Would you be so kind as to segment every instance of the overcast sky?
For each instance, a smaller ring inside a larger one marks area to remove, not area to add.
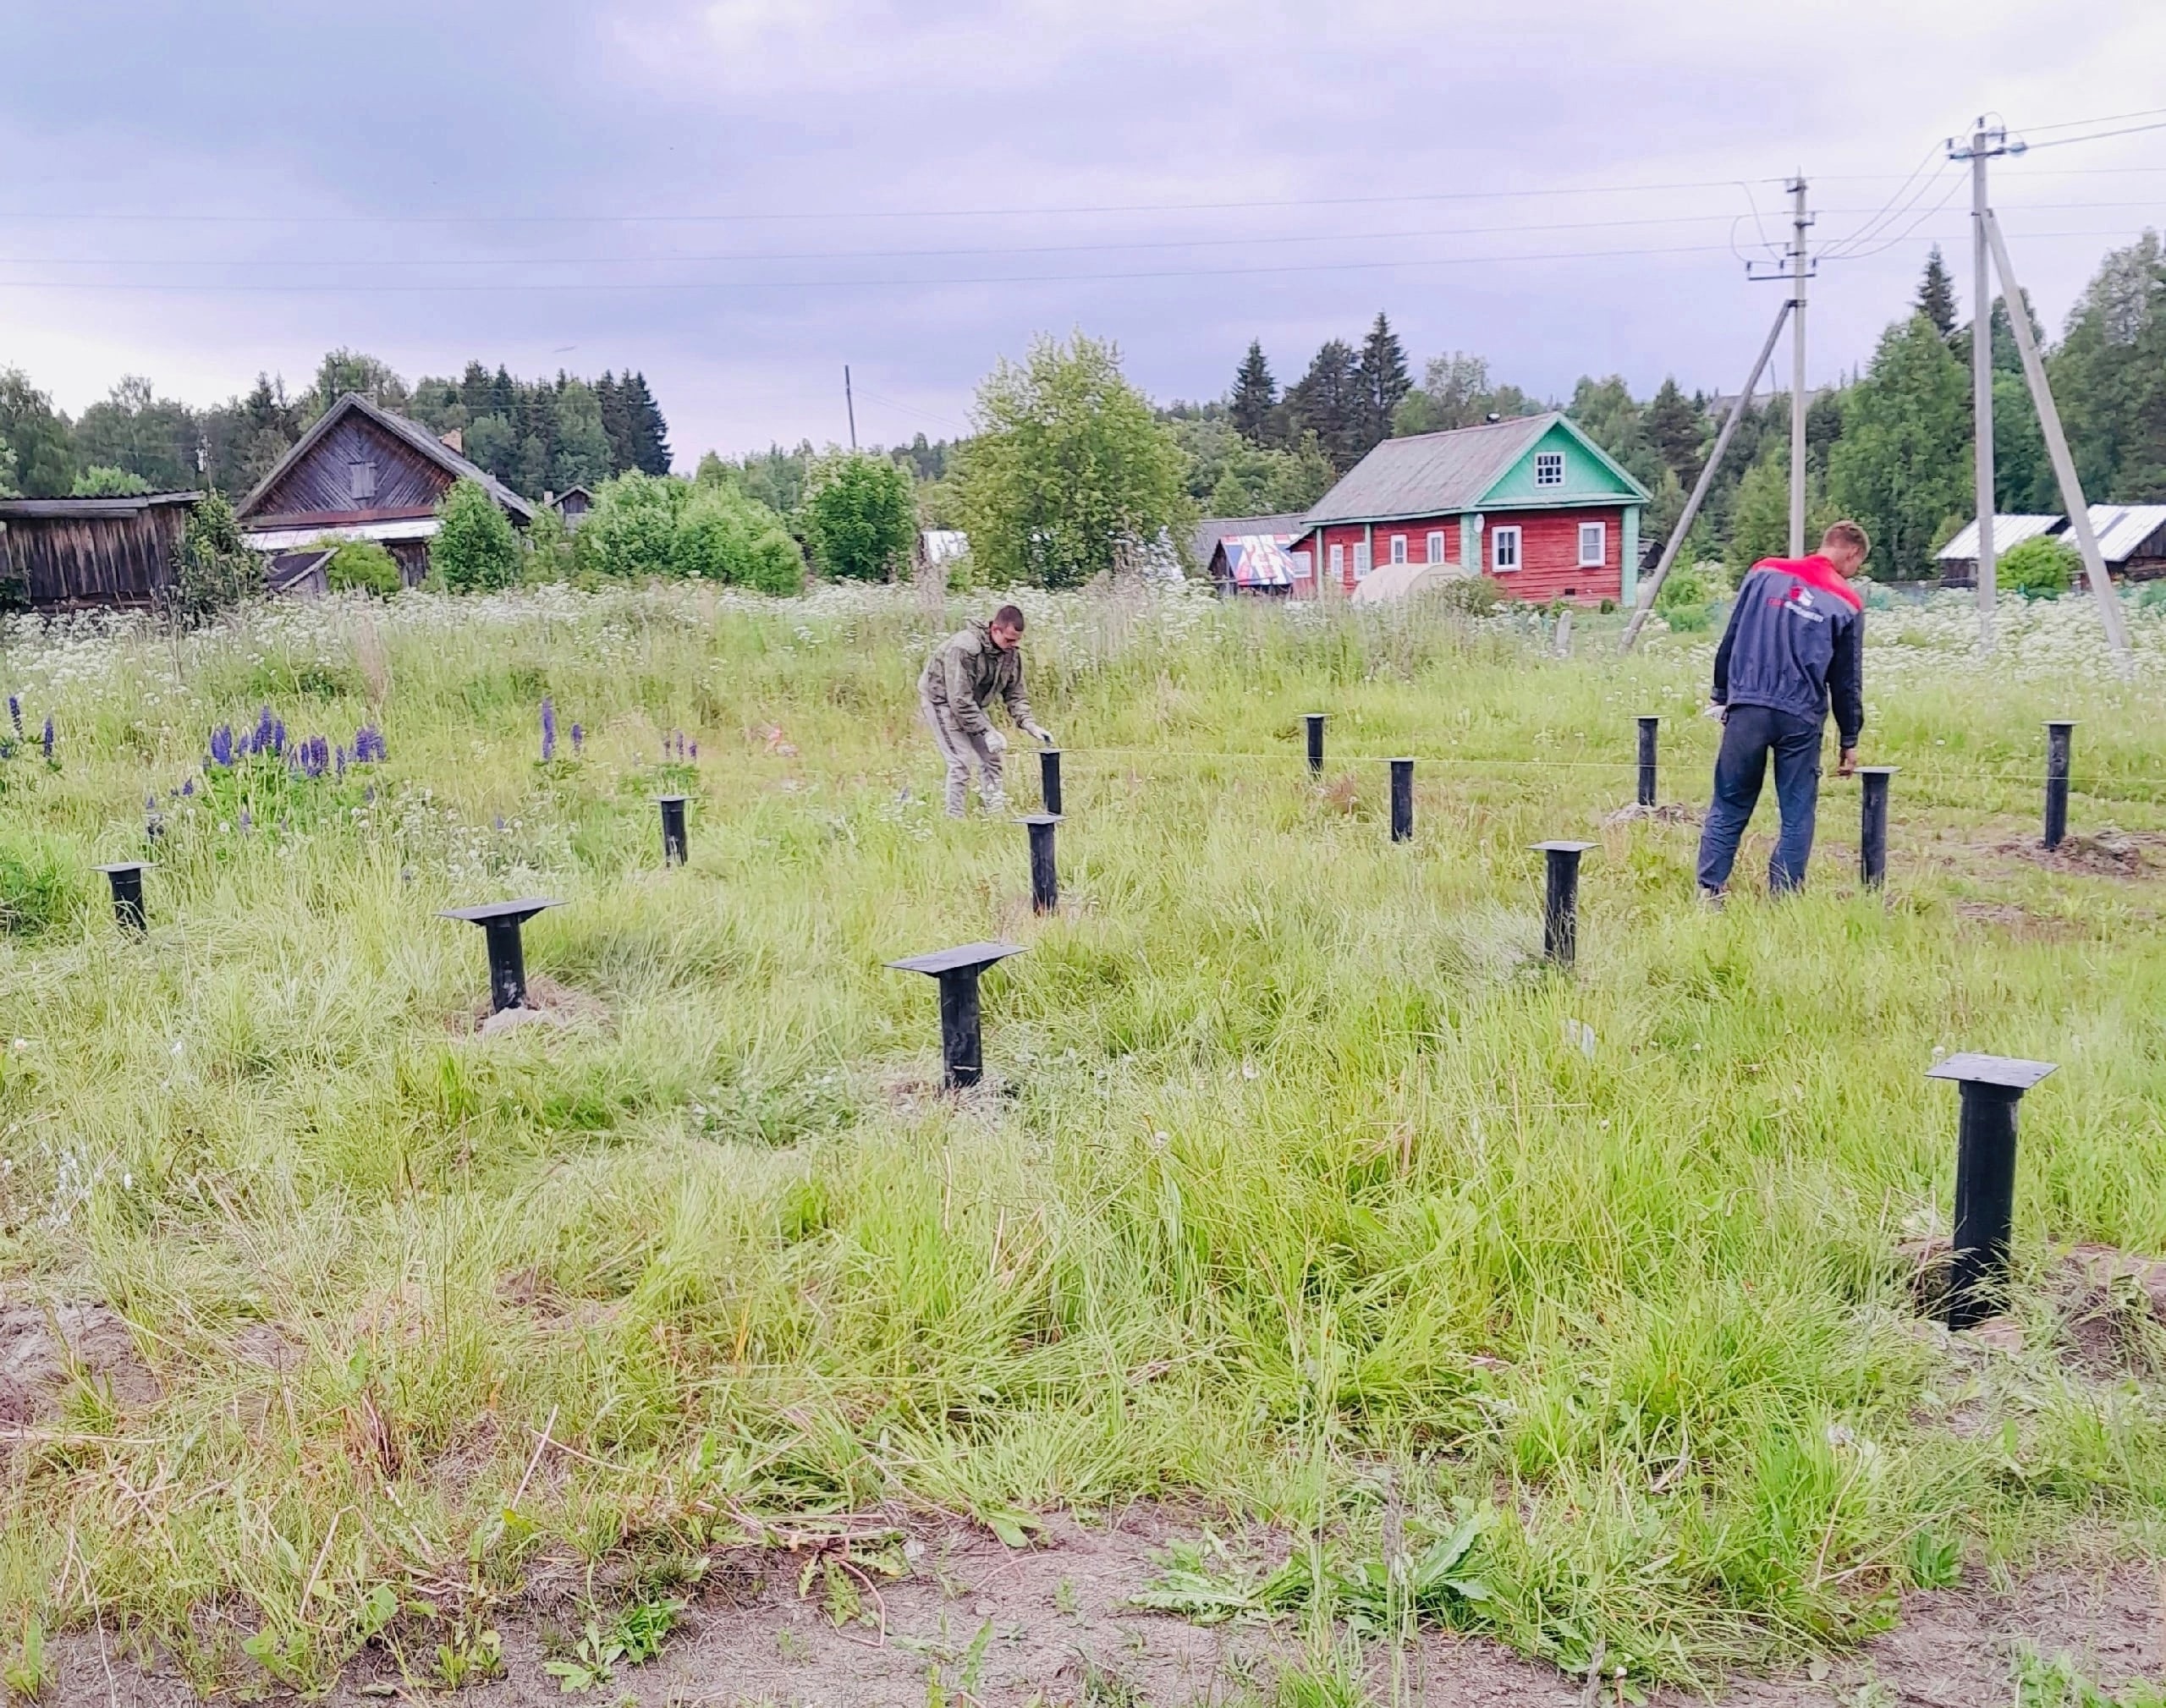
[[[883,443],[960,431],[983,371],[1039,332],[1081,328],[1119,341],[1132,378],[1158,398],[1218,395],[1251,336],[1290,381],[1325,337],[1356,338],[1384,308],[1416,359],[1465,348],[1532,392],[1563,393],[1582,371],[1733,389],[1776,306],[1776,286],[1746,283],[1736,253],[1783,237],[1782,175],[1804,168],[1826,243],[1868,230],[1815,284],[1811,370],[1816,384],[1864,360],[1938,236],[1968,294],[1967,188],[1936,145],[1984,107],[2042,144],[2166,101],[2166,6],[2157,0],[1548,0],[1517,4],[1106,0],[872,4],[844,0],[375,0],[367,7],[301,0],[0,0],[9,69],[0,104],[0,366],[19,365],[74,412],[130,372],[198,404],[228,397],[265,369],[300,387],[331,345],[367,349],[410,378],[480,358],[524,374],[642,368],[668,417],[676,457],[845,437],[841,367],[853,366],[860,438]],[[2055,327],[2103,251],[2166,219],[2166,129],[2032,151],[1996,165],[1996,195],[2032,298]]]

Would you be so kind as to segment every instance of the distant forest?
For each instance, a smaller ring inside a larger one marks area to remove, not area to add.
[[[245,492],[340,392],[355,390],[441,432],[459,429],[469,457],[528,497],[671,465],[666,424],[641,373],[525,381],[471,362],[459,376],[404,382],[382,361],[342,349],[325,357],[309,389],[294,397],[267,376],[246,395],[205,411],[156,396],[149,382],[130,378],[71,423],[18,372],[0,371],[0,489],[36,494],[207,486]],[[1728,398],[1683,389],[1673,376],[1642,398],[1619,375],[1581,377],[1566,398],[1544,399],[1495,376],[1482,356],[1456,350],[1429,359],[1417,374],[1387,316],[1379,312],[1361,338],[1326,339],[1291,384],[1281,386],[1260,343],[1251,343],[1221,398],[1157,408],[1157,422],[1185,455],[1187,499],[1202,515],[1235,516],[1303,511],[1382,439],[1563,408],[1652,494],[1645,536],[1665,539],[1708,454]],[[1806,399],[1807,493],[1814,524],[1844,513],[1863,521],[1876,538],[1875,574],[1899,578],[1929,574],[1934,550],[1971,515],[1970,325],[1960,319],[1953,281],[1938,249],[1865,367]],[[2027,305],[2086,494],[2096,502],[2166,502],[2166,253],[2151,232],[2106,255],[2054,341]],[[1693,556],[1741,566],[1786,544],[1789,398],[1776,393],[1750,402],[1693,531]],[[1990,322],[1996,404],[1997,506],[2005,513],[2059,512],[2060,502],[2025,383],[2005,302],[1993,302]],[[710,451],[700,465],[789,518],[800,511],[816,449],[806,442],[727,459]],[[954,473],[968,440],[928,442],[921,433],[909,445],[877,453],[910,470],[921,525],[957,526]],[[1704,375],[1713,358],[1696,346],[1690,360]]]
[[[671,466],[667,424],[641,372],[527,381],[474,360],[457,378],[424,377],[410,387],[385,362],[341,349],[325,355],[310,387],[295,396],[267,374],[246,394],[202,410],[156,394],[151,381],[130,376],[74,421],[58,413],[20,372],[0,371],[0,489],[34,496],[210,487],[237,497],[255,486],[338,395],[353,391],[442,435],[457,429],[466,456],[511,488],[531,497],[600,482],[630,470],[663,475]]]

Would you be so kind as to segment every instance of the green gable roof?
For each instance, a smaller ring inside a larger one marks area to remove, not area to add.
[[[1478,502],[1483,506],[1524,508],[1576,505],[1596,502],[1646,503],[1651,496],[1641,484],[1565,415],[1549,416],[1544,429],[1482,492]],[[1537,458],[1545,454],[1563,457],[1561,485],[1537,485]]]

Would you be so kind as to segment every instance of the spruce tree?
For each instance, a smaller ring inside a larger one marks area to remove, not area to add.
[[[1302,379],[1287,391],[1284,407],[1293,436],[1312,432],[1336,472],[1343,475],[1374,442],[1365,438],[1356,358],[1354,350],[1342,340],[1332,339],[1320,348]]]
[[[1384,313],[1380,310],[1363,344],[1355,373],[1359,396],[1358,415],[1361,455],[1391,434],[1394,412],[1413,387],[1404,349]]]
[[[1957,313],[1953,280],[1937,244],[1930,250],[1917,297],[1917,308],[1933,325],[1943,338],[1950,338],[1956,330]]]
[[[1643,433],[1666,466],[1675,473],[1680,483],[1690,484],[1700,472],[1705,421],[1702,409],[1684,395],[1673,377],[1666,377],[1649,405],[1643,419]]]
[[[634,372],[621,382],[624,400],[628,431],[628,446],[633,465],[651,475],[665,475],[671,470],[671,452],[668,442],[666,422],[651,393],[642,372]]]
[[[1235,430],[1251,443],[1261,446],[1272,442],[1277,424],[1278,388],[1259,340],[1252,341],[1237,374],[1229,399],[1229,417]]]
[[[632,457],[624,393],[613,372],[606,371],[595,387],[604,429],[609,442],[612,474],[624,474],[637,466]]]

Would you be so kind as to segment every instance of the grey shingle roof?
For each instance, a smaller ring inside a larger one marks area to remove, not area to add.
[[[1309,512],[1307,524],[1427,515],[1471,508],[1479,503],[1483,493],[1563,417],[1558,411],[1438,433],[1383,440]]]

